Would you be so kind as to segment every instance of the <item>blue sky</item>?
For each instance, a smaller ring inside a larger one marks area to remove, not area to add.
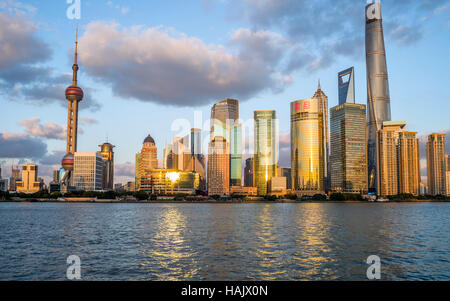
[[[252,0],[154,1],[132,0],[125,1],[81,0],[81,20],[69,20],[66,15],[68,5],[65,0],[33,1],[0,0],[0,49],[9,49],[0,61],[0,144],[0,164],[7,170],[12,162],[32,161],[40,164],[42,176],[48,179],[52,169],[57,168],[65,146],[63,127],[66,123],[67,113],[64,88],[69,85],[76,25],[79,24],[80,48],[80,86],[85,90],[86,96],[79,114],[81,131],[78,142],[78,151],[94,151],[107,139],[116,146],[116,182],[130,181],[134,167],[134,154],[140,150],[144,138],[150,133],[156,141],[160,157],[165,144],[170,142],[177,132],[170,129],[174,121],[183,117],[193,122],[195,110],[203,113],[203,122],[209,118],[211,104],[227,97],[239,98],[241,120],[251,119],[254,110],[276,110],[280,123],[280,133],[289,134],[289,102],[314,95],[319,78],[323,89],[328,96],[330,108],[337,104],[337,72],[355,65],[357,103],[366,103],[364,44],[364,1]],[[432,0],[400,1],[382,0],[393,120],[406,120],[409,130],[418,131],[422,138],[430,132],[450,132],[449,50],[450,46],[450,1]],[[285,145],[280,145],[281,165],[287,165],[289,160]],[[26,150],[18,150],[11,139],[25,146]]]

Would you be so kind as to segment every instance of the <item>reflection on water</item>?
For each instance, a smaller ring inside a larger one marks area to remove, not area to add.
[[[167,281],[173,281],[181,279],[193,279],[199,269],[196,267],[195,252],[185,240],[185,234],[189,235],[185,216],[180,211],[177,207],[167,207],[158,218],[158,223],[155,235],[142,250],[143,260],[140,265],[147,271],[148,269],[149,279],[153,279]],[[159,265],[158,269],[153,269],[155,264]]]
[[[450,280],[449,242],[450,204],[194,204],[30,204],[0,203],[0,280],[61,280],[65,278],[66,258],[70,255],[79,255],[82,262],[82,277],[86,280],[364,280],[368,265],[364,262],[369,255],[378,255],[382,261],[382,277],[386,280]]]

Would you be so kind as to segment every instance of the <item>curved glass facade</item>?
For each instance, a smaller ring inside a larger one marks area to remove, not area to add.
[[[324,193],[324,174],[323,125],[323,115],[319,109],[319,101],[314,98],[310,99],[300,100],[291,103],[291,146],[292,188],[296,193],[308,195],[319,193]]]

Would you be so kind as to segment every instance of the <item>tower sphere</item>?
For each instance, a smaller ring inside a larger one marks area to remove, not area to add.
[[[68,100],[73,100],[80,101],[82,100],[84,96],[84,92],[83,91],[80,87],[71,85],[67,88],[65,92],[65,95]]]
[[[67,153],[62,160],[62,167],[67,171],[73,171],[74,167],[74,155],[70,153]]]

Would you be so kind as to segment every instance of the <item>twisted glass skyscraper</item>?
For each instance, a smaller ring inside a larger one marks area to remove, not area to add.
[[[378,0],[366,6],[366,56],[367,78],[368,108],[368,165],[369,189],[375,191],[377,184],[377,171],[378,167],[377,150],[377,131],[381,129],[383,122],[391,120],[390,98],[385,48],[382,21],[381,3]]]

